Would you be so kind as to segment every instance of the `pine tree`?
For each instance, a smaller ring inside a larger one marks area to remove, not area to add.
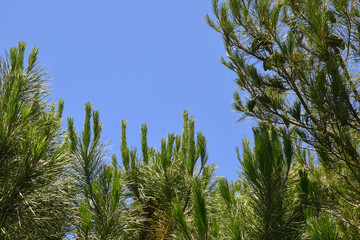
[[[301,216],[302,210],[299,206],[298,195],[296,188],[296,163],[293,162],[294,158],[294,154],[289,132],[283,131],[283,135],[282,142],[274,128],[263,123],[253,129],[255,142],[254,150],[250,151],[249,142],[246,138],[243,142],[243,155],[241,159],[238,151],[239,159],[243,172],[242,182],[248,186],[247,195],[249,199],[248,207],[247,220],[248,224],[244,226],[248,233],[246,239],[260,239],[268,240],[275,239],[298,239],[301,232],[301,225],[305,222]]]
[[[56,110],[56,104],[50,105],[47,100],[48,91],[46,87],[47,76],[44,68],[38,65],[38,48],[33,48],[28,57],[27,67],[25,61],[25,49],[27,45],[23,42],[19,42],[17,47],[11,48],[6,58],[0,59],[0,192],[0,239],[62,239],[71,227],[73,195],[73,180],[70,173],[71,159],[67,148],[63,141],[64,133],[61,129],[61,117],[64,102],[60,100]]]
[[[132,221],[130,214],[131,211],[125,202],[126,201],[124,179],[122,170],[119,166],[115,155],[112,156],[111,164],[105,162],[107,155],[108,141],[101,139],[102,124],[100,120],[98,111],[92,111],[92,105],[88,102],[85,106],[85,114],[84,129],[79,137],[74,128],[74,119],[68,118],[68,127],[69,147],[72,153],[72,157],[77,160],[74,165],[74,174],[79,191],[77,198],[77,211],[74,235],[79,239],[127,239]],[[91,126],[91,117],[93,121]]]
[[[193,204],[200,204],[206,194],[212,190],[214,186],[213,177],[215,167],[207,164],[208,157],[205,138],[201,132],[197,132],[197,141],[195,141],[195,119],[188,117],[188,113],[186,110],[183,114],[184,118],[183,131],[182,135],[168,134],[167,139],[161,139],[161,149],[157,150],[153,147],[149,147],[147,143],[147,125],[141,125],[141,155],[138,155],[136,148],[131,149],[127,146],[126,133],[126,127],[127,121],[122,121],[122,137],[121,148],[122,160],[125,171],[125,182],[130,193],[129,197],[133,200],[131,204],[134,211],[133,216],[139,219],[137,239],[143,240],[154,239],[173,239],[181,225],[176,224],[177,215],[188,216],[196,209]],[[199,231],[204,231],[202,227]],[[198,201],[193,199],[198,198]]]
[[[357,231],[360,237],[360,214],[358,210],[360,203],[360,155],[358,149],[360,135],[359,101],[358,69],[360,48],[360,13],[359,2],[354,0],[306,0],[302,1],[286,0],[228,0],[221,2],[213,0],[213,8],[216,21],[211,20],[207,15],[206,20],[210,26],[222,35],[228,58],[220,61],[237,74],[236,83],[240,90],[234,94],[234,108],[247,117],[284,126],[297,126],[297,137],[316,152],[318,160],[324,168],[322,172],[327,177],[321,184],[332,195],[327,205],[327,211],[348,226],[347,231]]]
[[[176,236],[180,239],[231,239],[235,240],[250,239],[258,240],[283,239],[305,239],[313,233],[315,228],[319,233],[329,233],[326,229],[329,225],[320,226],[316,223],[321,222],[323,216],[332,221],[329,215],[319,215],[320,210],[316,207],[319,202],[313,195],[319,193],[307,176],[301,179],[297,171],[303,171],[301,160],[298,155],[299,149],[293,147],[291,140],[292,131],[288,129],[282,129],[282,137],[276,132],[273,126],[262,123],[257,127],[253,128],[255,141],[255,149],[251,150],[247,138],[243,142],[243,155],[238,151],[238,156],[241,166],[241,171],[238,181],[229,183],[226,178],[219,178],[216,182],[216,188],[208,195],[202,191],[198,180],[194,178],[193,195],[193,212],[186,217],[176,203],[175,208],[175,216],[179,226],[179,232]]]

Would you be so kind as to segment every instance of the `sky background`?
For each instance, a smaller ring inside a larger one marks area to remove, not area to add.
[[[112,148],[108,154],[116,153],[119,157],[121,119],[128,119],[127,131],[128,145],[140,147],[140,124],[145,123],[149,125],[148,137],[149,145],[159,148],[161,139],[171,132],[182,134],[182,110],[187,109],[190,115],[195,117],[196,131],[202,131],[207,139],[210,163],[218,164],[217,174],[232,179],[236,179],[239,166],[235,151],[236,146],[241,147],[241,141],[245,136],[252,137],[251,125],[248,121],[236,123],[240,115],[231,109],[232,95],[236,88],[234,82],[235,74],[221,64],[218,59],[225,54],[221,37],[204,22],[203,17],[211,11],[211,0],[142,0],[138,1],[108,0],[97,1],[71,0],[52,1],[46,0],[12,0],[3,2],[0,16],[1,28],[0,48],[2,57],[9,47],[15,46],[19,40],[27,42],[29,51],[34,45],[39,47],[39,63],[45,65],[51,78],[52,102],[61,98],[65,99],[64,117],[74,117],[77,130],[82,130],[85,102],[92,102],[95,110],[99,110],[103,128],[103,136],[110,140]]]

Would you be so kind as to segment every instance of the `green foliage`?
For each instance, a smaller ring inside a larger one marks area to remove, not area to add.
[[[73,126],[73,119],[68,119],[69,146],[76,161],[74,169],[80,193],[77,198],[79,206],[77,215],[78,221],[75,234],[79,239],[123,239],[128,235],[126,226],[131,226],[130,210],[125,203],[126,199],[124,191],[124,178],[115,155],[112,158],[112,165],[103,163],[106,157],[107,143],[101,139],[102,124],[100,121],[98,111],[92,111],[92,105],[88,103],[85,106],[85,114],[84,129],[79,137]],[[91,129],[91,115],[93,120]]]
[[[295,188],[296,184],[294,180],[293,167],[293,154],[291,142],[288,133],[284,130],[285,136],[281,141],[275,129],[271,126],[262,123],[257,127],[253,129],[255,142],[254,151],[250,150],[248,139],[243,141],[243,157],[239,160],[243,170],[243,180],[249,187],[249,210],[248,221],[252,224],[247,224],[248,232],[248,238],[253,239],[297,239],[301,228],[301,223],[302,219],[298,217],[299,213],[299,202],[297,200]]]
[[[193,198],[194,210],[195,226],[197,231],[198,239],[204,240],[208,239],[208,228],[209,230],[208,221],[208,215],[206,207],[206,201],[203,191],[202,193],[202,188],[200,179],[195,178],[193,184]]]
[[[136,148],[129,149],[126,140],[126,121],[122,121],[121,150],[123,166],[119,166],[115,154],[109,162],[107,153],[108,143],[101,138],[102,125],[98,111],[93,111],[90,103],[85,103],[85,117],[83,130],[80,134],[75,130],[74,119],[69,118],[67,136],[61,128],[63,101],[57,105],[47,103],[46,75],[43,68],[37,66],[37,48],[33,49],[29,56],[28,66],[24,68],[25,44],[20,42],[18,47],[11,49],[8,58],[0,60],[0,108],[3,113],[0,117],[0,158],[1,162],[0,175],[0,215],[0,239],[63,239],[67,237],[81,239],[172,239],[182,234],[189,239],[207,239],[211,236],[219,236],[216,221],[208,219],[208,199],[215,186],[213,178],[215,167],[207,165],[208,157],[205,136],[200,132],[195,135],[195,119],[184,112],[184,129],[182,135],[169,134],[166,139],[161,139],[161,147],[159,151],[147,145],[147,125],[141,125],[141,157],[137,153]]]
[[[38,49],[34,47],[28,57],[28,66],[24,65],[26,44],[20,41],[17,47],[12,48],[6,58],[0,60],[0,184],[0,239],[61,239],[68,231],[73,213],[72,208],[73,189],[69,169],[71,162],[66,146],[62,141],[64,133],[61,129],[61,116],[64,102],[60,100],[56,111],[56,104],[50,105],[45,101],[48,94],[46,87],[46,73],[44,68],[38,66],[37,57]]]
[[[219,224],[219,228],[223,230],[218,235],[225,239],[240,240],[244,239],[243,226],[247,224],[244,220],[246,216],[244,210],[246,210],[244,206],[247,200],[244,193],[245,193],[244,189],[239,182],[234,183],[232,182],[229,184],[226,178],[221,178],[223,179],[219,179],[217,190],[219,191],[220,197],[218,204],[215,209],[222,209],[217,211],[217,215]]]
[[[183,209],[181,202],[175,202],[174,205],[175,220],[176,220],[178,225],[179,231],[178,235],[180,238],[180,236],[187,240],[191,240],[192,238],[191,236],[189,227],[187,223],[186,218],[183,212],[182,207]]]
[[[222,63],[237,74],[236,83],[240,91],[234,94],[234,109],[242,113],[242,118],[249,117],[280,126],[290,126],[297,127],[298,136],[304,144],[315,152],[322,167],[321,173],[327,176],[321,180],[321,185],[328,194],[327,203],[323,205],[324,209],[348,226],[344,233],[357,231],[360,237],[360,216],[357,210],[360,203],[360,155],[358,150],[360,134],[359,135],[360,120],[358,108],[360,102],[358,79],[360,41],[359,34],[360,5],[358,1],[322,0],[306,0],[302,1],[284,0],[277,1],[269,0],[227,0],[223,1],[213,0],[214,21],[208,16],[204,17],[209,25],[222,36],[228,59],[221,59]],[[271,163],[265,161],[263,168]]]
[[[213,188],[213,184],[212,180],[215,167],[206,165],[208,157],[206,149],[206,139],[200,131],[197,135],[197,141],[195,141],[195,122],[194,118],[188,116],[188,111],[183,113],[184,120],[182,136],[177,136],[171,133],[165,138],[161,139],[161,147],[158,152],[154,147],[148,147],[146,136],[147,136],[147,125],[141,125],[141,156],[137,155],[136,148],[129,150],[126,140],[126,125],[127,121],[122,121],[122,134],[121,151],[123,164],[125,168],[125,182],[130,194],[129,196],[133,201],[131,204],[139,210],[133,214],[140,220],[137,228],[139,236],[138,239],[170,239],[180,231],[179,234],[188,239],[192,239],[193,230],[193,226],[188,226],[188,222],[187,215],[200,209],[194,206],[199,206],[206,207],[204,202],[205,194]],[[199,225],[198,231],[203,235],[206,234],[206,221]],[[198,214],[204,213],[205,209],[203,208]]]
[[[90,103],[85,103],[85,116],[83,132],[76,132],[73,119],[69,117],[67,134],[61,128],[63,101],[49,105],[46,72],[37,63],[38,48],[31,50],[25,67],[25,43],[20,42],[16,48],[11,48],[5,59],[0,59],[0,159],[0,239],[7,239],[138,239],[142,240],[161,239],[209,240],[214,239],[250,240],[291,239],[359,239],[360,225],[360,159],[359,150],[360,128],[358,83],[360,47],[359,3],[353,0],[306,0],[302,1],[284,0],[228,0],[224,1],[212,0],[215,20],[205,17],[210,26],[222,35],[228,59],[221,59],[222,63],[237,74],[236,83],[240,90],[234,94],[234,109],[249,117],[260,120],[260,124],[254,128],[254,149],[246,138],[243,142],[243,154],[237,149],[241,170],[238,181],[230,182],[225,178],[214,178],[215,165],[209,165],[206,139],[201,132],[195,133],[195,118],[183,112],[183,130],[181,135],[169,134],[160,141],[160,149],[148,146],[146,123],[141,126],[141,148],[128,147],[126,132],[127,120],[121,122],[121,166],[115,155],[108,157],[108,142],[101,137],[102,127],[98,111],[93,111]]]
[[[105,157],[106,143],[104,142],[100,142],[100,136],[102,128],[102,125],[99,121],[99,113],[96,111],[92,112],[92,105],[88,102],[85,106],[85,112],[84,129],[81,135],[79,137],[74,128],[74,121],[72,118],[68,118],[68,130],[70,142],[70,147],[73,153],[75,158],[79,160],[75,163],[77,163],[75,168],[78,173],[78,178],[79,184],[83,187],[90,187],[92,183],[96,181],[100,173],[101,169],[102,161]],[[91,115],[93,115],[93,137],[91,130]]]
[[[311,239],[316,240],[335,240],[340,239],[337,230],[335,222],[332,218],[326,215],[322,215],[324,216],[314,217],[309,217],[306,222],[307,228],[309,229],[310,237]]]

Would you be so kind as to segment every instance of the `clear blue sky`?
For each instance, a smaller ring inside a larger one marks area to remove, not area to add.
[[[0,16],[1,30],[0,46],[4,55],[4,50],[16,45],[19,40],[26,41],[29,49],[34,46],[40,46],[40,63],[45,65],[51,76],[52,100],[65,99],[65,116],[75,117],[76,128],[81,131],[84,112],[84,103],[90,101],[100,113],[100,117],[104,125],[103,135],[111,140],[112,149],[109,153],[119,153],[120,137],[120,119],[128,119],[128,145],[140,146],[140,125],[147,122],[149,126],[149,145],[159,147],[160,139],[170,132],[180,134],[182,127],[182,110],[187,109],[196,119],[196,131],[202,131],[207,138],[210,163],[218,164],[217,174],[232,179],[236,179],[239,164],[236,158],[235,147],[240,145],[245,136],[252,137],[251,126],[248,122],[235,123],[240,115],[231,109],[232,95],[236,88],[234,82],[235,75],[219,62],[219,58],[225,55],[221,37],[203,21],[204,14],[211,13],[211,0],[145,0],[139,1],[105,0],[101,1],[69,0],[56,1],[42,0],[12,0],[3,2]]]

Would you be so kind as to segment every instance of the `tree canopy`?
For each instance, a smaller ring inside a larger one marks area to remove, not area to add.
[[[0,60],[0,162],[0,233],[3,239],[28,239],[63,238],[69,230],[73,214],[72,210],[74,191],[72,186],[74,180],[71,176],[70,171],[72,160],[68,150],[62,140],[65,136],[65,131],[61,129],[61,123],[62,111],[64,102],[60,101],[58,105],[48,103],[45,99],[48,93],[46,86],[47,77],[44,68],[38,66],[37,57],[38,49],[34,47],[28,57],[27,67],[25,61],[25,43],[19,42],[18,46],[11,49],[6,58]]]
[[[281,126],[293,128],[296,133],[293,137],[299,146],[310,148],[316,154],[316,158],[323,168],[324,179],[321,183],[331,197],[325,206],[331,215],[359,230],[360,177],[359,132],[359,78],[360,14],[358,1],[344,0],[306,0],[302,1],[282,0],[229,0],[221,2],[215,0],[212,5],[216,21],[206,15],[206,20],[213,29],[220,33],[223,38],[228,58],[221,60],[224,65],[236,73],[236,84],[240,90],[234,93],[234,109],[242,113],[242,118],[247,117]]]
[[[208,164],[209,156],[206,138],[202,132],[195,132],[195,119],[184,110],[182,134],[170,133],[160,140],[160,149],[148,145],[148,124],[140,126],[141,141],[138,148],[129,145],[127,135],[127,120],[121,120],[121,133],[120,156],[109,155],[109,143],[102,135],[102,125],[99,112],[93,108],[91,103],[85,103],[85,116],[82,132],[75,129],[75,119],[69,118],[63,122],[62,113],[65,101],[61,100],[56,104],[50,103],[47,72],[37,61],[38,48],[33,48],[29,55],[25,56],[26,43],[20,41],[0,62],[0,239],[125,239],[152,240],[169,239],[202,240],[221,239],[244,240],[311,239],[315,240],[360,239],[360,159],[359,146],[360,132],[358,68],[360,54],[360,2],[348,0],[229,0],[223,1],[213,0],[214,19],[207,15],[204,20],[223,37],[227,58],[220,61],[235,73],[238,90],[234,95],[233,108],[241,113],[240,120],[248,116],[256,121],[253,128],[254,144],[244,138],[241,150],[236,148],[240,168],[238,178],[234,181],[215,175],[216,165]]]

